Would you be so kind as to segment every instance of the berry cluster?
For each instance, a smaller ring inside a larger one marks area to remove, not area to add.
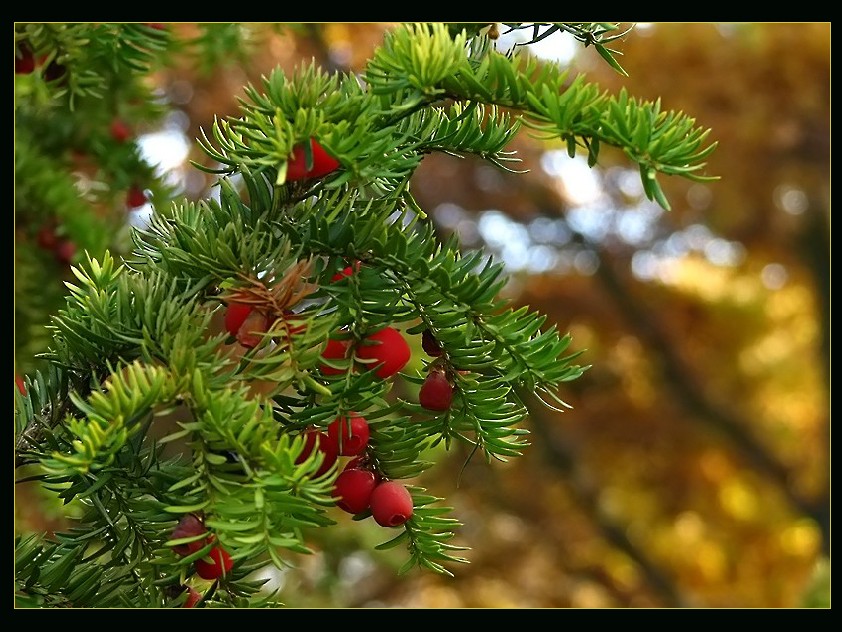
[[[36,58],[32,49],[26,41],[22,41],[17,45],[15,55],[15,74],[31,74],[38,68],[44,65],[48,56],[44,55]],[[65,66],[59,63],[54,58],[44,69],[43,76],[46,81],[54,81],[62,79],[66,79],[67,70]]]
[[[339,456],[352,456],[334,482],[333,494],[339,508],[354,515],[370,510],[374,519],[380,526],[397,527],[408,521],[413,513],[413,500],[407,488],[398,482],[384,479],[366,452],[370,435],[369,425],[365,418],[355,413],[340,417],[327,426],[327,432],[306,431],[319,434],[319,448],[325,456],[319,472],[324,473],[335,463]],[[306,449],[297,462],[302,462],[310,453]]]

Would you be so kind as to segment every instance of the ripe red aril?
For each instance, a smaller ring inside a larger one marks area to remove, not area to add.
[[[15,60],[15,74],[29,74],[33,72],[36,66],[36,62],[34,54],[31,48],[27,42],[22,42],[17,45]]]
[[[243,303],[232,302],[228,304],[224,317],[224,325],[227,332],[232,336],[236,336],[244,322],[253,309],[253,306]]]
[[[366,448],[370,434],[369,425],[365,418],[354,413],[350,413],[347,417],[341,416],[332,422],[327,429],[329,437],[338,446],[339,454],[343,456],[353,456],[358,454]]]
[[[411,355],[411,350],[408,344],[399,331],[389,326],[367,337],[356,349],[356,357],[361,360],[371,360],[365,364],[370,369],[375,369],[378,376],[385,379],[392,376],[401,370],[409,362]]]
[[[292,157],[288,160],[286,178],[289,182],[309,178],[318,178],[330,173],[339,167],[339,162],[324,149],[319,142],[312,138],[309,140],[312,156],[312,167],[308,169],[307,164],[307,153],[303,144],[296,145],[293,149]]]
[[[245,318],[236,335],[238,341],[243,347],[252,348],[256,347],[262,340],[261,334],[269,329],[270,323],[266,315],[257,310],[252,310]]]
[[[384,481],[376,486],[369,499],[369,506],[376,522],[380,525],[386,527],[394,527],[402,525],[410,519],[413,513],[413,501],[410,493],[405,486],[395,481]]]
[[[37,233],[36,240],[40,247],[46,250],[53,250],[57,244],[58,238],[55,225],[52,222],[48,222],[41,227]]]
[[[294,464],[302,464],[316,450],[320,451],[323,456],[322,464],[314,475],[316,477],[323,476],[334,464],[338,459],[338,447],[328,434],[319,430],[313,428],[304,431],[305,445],[303,450],[296,460]]]
[[[25,383],[22,377],[18,374],[15,375],[15,380],[17,387],[21,394],[25,394]]]
[[[59,239],[54,248],[54,254],[55,258],[59,263],[68,264],[72,261],[76,254],[77,248],[75,243],[69,239]]]
[[[346,469],[337,476],[332,494],[337,499],[337,506],[350,514],[357,514],[368,509],[371,495],[377,485],[377,480],[373,471],[362,469]]]
[[[126,203],[129,208],[136,208],[144,206],[147,202],[146,194],[141,187],[134,185],[127,191]]]
[[[320,357],[331,360],[345,359],[349,342],[335,339],[329,339],[325,348]],[[323,375],[336,375],[345,373],[345,369],[338,369],[323,363],[318,367]]]
[[[182,607],[187,608],[193,608],[200,602],[202,598],[202,594],[193,588],[188,586],[187,593],[187,598]]]
[[[444,411],[449,409],[451,405],[453,396],[453,389],[443,370],[433,370],[426,377],[419,391],[419,403],[426,409],[436,411]]]
[[[186,514],[181,519],[179,523],[172,532],[169,539],[174,540],[192,537],[198,538],[193,541],[173,546],[173,552],[180,556],[186,556],[196,552],[203,548],[207,544],[208,536],[208,532],[202,521],[194,514]]]
[[[353,275],[355,272],[359,272],[361,266],[361,262],[357,261],[353,266],[348,266],[343,269],[332,276],[332,282],[337,282],[342,280]]]
[[[216,580],[230,572],[234,564],[233,560],[228,552],[220,546],[215,546],[208,554],[205,558],[200,559],[195,562],[195,567],[198,575],[204,579],[209,580]]]
[[[132,136],[132,132],[129,126],[121,119],[114,119],[111,123],[109,128],[110,134],[115,141],[122,143],[128,140]]]

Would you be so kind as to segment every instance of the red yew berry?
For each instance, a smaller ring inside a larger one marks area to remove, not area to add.
[[[368,368],[375,369],[378,376],[384,379],[392,376],[401,370],[408,362],[411,356],[411,350],[408,344],[400,332],[392,327],[387,327],[367,337],[363,344],[358,347],[356,351],[357,359],[374,361],[366,364]]]
[[[419,402],[421,406],[429,410],[436,411],[444,411],[449,409],[451,405],[453,396],[453,389],[443,370],[433,370],[426,377],[421,387],[419,394]]]
[[[54,250],[58,240],[54,223],[50,222],[43,225],[39,230],[36,237],[37,244],[42,248],[46,250]]]
[[[321,357],[329,360],[344,359],[346,356],[348,346],[348,342],[335,339],[329,339],[325,349],[322,353]],[[336,375],[345,373],[345,369],[338,369],[323,363],[318,367],[323,375]]]
[[[361,266],[361,262],[357,261],[354,266],[348,266],[343,269],[332,276],[332,282],[336,282],[341,281],[346,278],[352,276],[355,272],[359,272]]]
[[[216,580],[230,572],[233,567],[234,563],[230,555],[225,549],[220,546],[216,546],[210,551],[206,557],[196,561],[195,566],[198,575],[204,579],[209,580]]]
[[[22,377],[18,374],[17,375],[16,373],[15,378],[16,385],[19,391],[22,395],[25,394],[25,383]]]
[[[378,524],[385,527],[394,527],[402,525],[410,519],[413,513],[413,503],[411,495],[406,487],[396,481],[385,481],[376,486],[369,499],[369,504],[373,517]]]
[[[327,429],[329,437],[338,447],[339,455],[346,456],[351,456],[356,455],[363,451],[366,447],[369,439],[370,433],[368,422],[365,418],[354,413],[350,413],[349,417],[339,417],[329,425]]]
[[[193,588],[188,586],[187,591],[187,596],[186,600],[182,606],[184,608],[193,608],[200,602],[202,598],[202,594]]]
[[[129,139],[132,135],[132,132],[130,128],[125,122],[120,119],[114,119],[111,124],[109,130],[113,139],[119,143],[123,143]],[[145,197],[144,202],[145,204]]]
[[[146,194],[141,187],[134,185],[127,191],[126,203],[129,208],[136,208],[144,206],[147,202]]]
[[[28,43],[22,41],[17,47],[15,58],[15,74],[29,74],[33,72],[36,66],[36,61],[32,50]]]
[[[348,462],[345,466],[343,471],[346,471],[356,469],[370,471],[374,474],[376,483],[380,483],[382,477],[379,472],[375,469],[370,461],[369,456],[365,453],[357,456],[348,461]]]
[[[323,456],[322,464],[314,475],[315,477],[319,477],[326,473],[334,464],[338,459],[338,447],[327,433],[314,429],[309,429],[304,432],[305,440],[305,445],[303,451],[296,460],[294,464],[301,464],[312,454],[314,450],[319,450]]]
[[[270,319],[263,312],[256,310],[250,305],[242,303],[232,302],[227,306],[224,318],[224,327],[229,334],[235,337],[242,346],[252,348],[258,345],[262,339],[261,333],[268,331],[271,325]]]
[[[358,514],[368,509],[371,495],[377,485],[376,475],[371,471],[363,469],[346,469],[337,476],[332,494],[337,499],[337,506],[350,514]]]
[[[315,139],[311,138],[309,142],[312,154],[312,167],[308,170],[306,151],[302,144],[296,145],[293,149],[292,157],[287,164],[287,173],[286,177],[288,181],[292,181],[301,180],[307,178],[318,178],[327,175],[339,167],[339,162],[324,150],[324,149]]]
[[[425,330],[422,334],[422,348],[427,354],[433,357],[437,357],[442,354],[442,350],[438,342],[430,330]]]
[[[75,243],[69,239],[61,239],[56,244],[54,248],[54,254],[55,258],[58,262],[66,265],[72,262],[76,254],[77,249]]]
[[[209,535],[206,528],[201,520],[194,514],[186,514],[181,519],[179,523],[170,535],[170,540],[177,540],[190,537],[197,538],[194,540],[186,543],[173,546],[173,552],[182,557],[189,555],[198,551],[204,547],[207,543]]]
[[[224,325],[227,332],[232,336],[236,336],[244,322],[253,309],[252,305],[242,303],[232,302],[228,304],[224,317]]]
[[[262,338],[261,334],[269,329],[270,325],[269,319],[261,312],[257,310],[252,310],[246,317],[240,327],[236,336],[237,340],[243,347],[250,348],[254,348],[261,342]]]

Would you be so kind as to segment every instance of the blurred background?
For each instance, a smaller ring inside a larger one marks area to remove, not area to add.
[[[515,143],[525,174],[507,173],[479,160],[431,154],[415,174],[412,191],[443,237],[456,232],[466,250],[484,248],[505,262],[512,279],[504,292],[517,304],[530,305],[572,338],[589,370],[559,393],[573,408],[562,415],[530,401],[531,445],[520,459],[487,464],[459,449],[443,454],[421,482],[432,494],[445,497],[463,526],[456,537],[470,563],[451,568],[454,578],[417,570],[396,577],[406,552],[373,550],[384,537],[377,525],[336,516],[340,526],[311,534],[316,555],[290,559],[294,566],[270,577],[285,603],[297,607],[517,608],[714,607],[780,608],[830,607],[829,372],[830,23],[659,23],[638,25],[614,46],[629,77],[618,75],[596,53],[559,32],[526,47],[525,52],[568,66],[615,95],[623,86],[637,99],[661,99],[662,110],[684,110],[719,143],[706,172],[721,179],[703,184],[660,176],[672,210],[667,213],[644,197],[638,171],[622,154],[603,147],[599,166],[588,169],[585,155],[570,159],[563,145],[534,140],[523,130]],[[326,69],[360,72],[390,23],[164,25],[175,39],[207,38],[201,56],[174,54],[148,81],[158,117],[133,129],[142,167],[165,185],[146,192],[153,204],[171,198],[215,196],[214,180],[189,163],[208,161],[194,140],[219,117],[236,114],[243,87],[278,65],[288,71],[312,58]],[[74,251],[63,257],[42,242],[45,225],[86,248],[128,249],[128,226],[143,224],[153,205],[114,198],[89,205],[110,222],[107,239],[86,240],[85,225],[58,221],[45,210],[22,205],[16,191],[16,374],[34,370],[47,343],[47,316],[60,306]],[[24,530],[50,530],[64,524],[58,508],[18,488],[17,523]],[[63,145],[55,160],[68,161],[82,197],[97,189],[97,171]],[[502,29],[498,49],[525,41],[531,32]]]

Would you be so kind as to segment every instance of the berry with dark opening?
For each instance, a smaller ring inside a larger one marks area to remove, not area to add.
[[[209,535],[206,528],[201,520],[194,514],[185,514],[170,535],[170,540],[176,540],[191,537],[197,538],[190,542],[173,546],[173,552],[180,556],[186,556],[196,552],[203,548],[207,543]]]
[[[324,149],[319,142],[311,137],[310,144],[312,156],[312,167],[308,169],[306,152],[303,144],[296,145],[293,149],[293,154],[287,164],[287,181],[301,180],[307,178],[318,178],[329,174],[340,166],[339,162]]]
[[[373,471],[362,469],[346,469],[337,476],[332,494],[337,499],[337,506],[350,514],[358,514],[368,509],[370,498],[377,484],[377,480]]]
[[[408,344],[400,332],[392,327],[387,327],[366,338],[356,351],[357,358],[361,360],[369,360],[373,362],[366,362],[366,368],[375,369],[378,376],[384,379],[392,376],[399,372],[409,362],[411,355],[411,350]]]
[[[453,389],[443,370],[433,370],[426,377],[420,389],[419,396],[419,403],[426,409],[434,411],[444,411],[449,409],[451,405],[453,397]]]
[[[442,350],[438,342],[430,330],[425,330],[422,334],[422,348],[427,354],[433,357],[441,356]]]
[[[341,416],[332,422],[327,429],[329,437],[338,447],[340,456],[353,456],[362,452],[367,446],[370,434],[369,425],[365,418],[354,413],[350,413],[348,417]]]
[[[319,477],[326,473],[334,464],[338,459],[338,447],[328,434],[316,429],[309,429],[304,432],[305,444],[303,451],[296,460],[294,464],[302,464],[316,450],[320,451],[323,456],[322,464],[314,475],[315,477]]]
[[[195,562],[195,567],[198,575],[204,579],[209,580],[216,580],[230,572],[234,564],[230,554],[226,550],[220,546],[215,546],[208,554],[205,558],[200,559]]]
[[[410,493],[404,485],[394,481],[385,481],[376,486],[369,500],[369,506],[376,522],[380,525],[386,527],[394,527],[402,525],[410,519],[413,513],[413,501]]]

